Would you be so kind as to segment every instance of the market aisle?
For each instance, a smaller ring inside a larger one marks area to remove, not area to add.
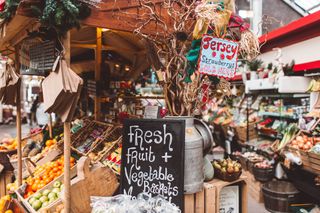
[[[254,200],[249,194],[248,196],[248,213],[269,213],[265,208],[263,203],[259,203]]]
[[[15,124],[11,124],[9,125],[0,125],[0,138],[3,138],[3,136],[8,135],[8,134],[13,137],[16,137],[16,128]],[[30,129],[30,128],[29,124],[23,124],[22,127],[22,137],[23,137],[29,133]]]

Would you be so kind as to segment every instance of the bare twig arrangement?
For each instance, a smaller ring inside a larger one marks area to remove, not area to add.
[[[212,82],[209,77],[196,72],[188,73],[189,65],[186,56],[191,46],[191,42],[192,38],[201,39],[202,32],[206,33],[207,29],[213,26],[213,30],[217,36],[227,33],[228,21],[233,11],[228,10],[223,10],[223,6],[215,3],[219,1],[211,0],[215,4],[207,3],[210,1],[180,0],[137,0],[140,6],[138,11],[122,10],[119,8],[114,8],[114,14],[120,17],[119,13],[126,17],[134,18],[136,21],[131,23],[134,33],[144,38],[144,42],[148,52],[148,58],[157,74],[159,80],[164,89],[164,94],[167,108],[170,114],[179,116],[186,115],[191,115],[201,111],[203,96],[204,92],[208,97],[212,97],[218,87],[227,94],[230,90],[230,85],[227,81],[223,81],[214,88]],[[230,0],[224,5],[234,5],[234,1]],[[199,37],[195,37],[194,32],[199,28]],[[244,47],[250,50],[250,43]],[[255,51],[249,55],[255,56],[257,52]],[[204,90],[203,84],[207,85]],[[253,42],[254,46],[258,45]]]

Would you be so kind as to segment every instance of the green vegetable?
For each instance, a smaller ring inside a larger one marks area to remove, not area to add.
[[[282,139],[278,147],[278,151],[279,150],[285,147],[285,146],[295,135],[298,131],[299,130],[296,124],[293,123],[291,124],[285,129],[283,138]]]

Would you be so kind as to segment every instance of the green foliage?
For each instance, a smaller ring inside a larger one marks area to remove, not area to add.
[[[269,63],[267,67],[268,70],[272,70],[273,64],[271,63]]]
[[[286,64],[286,65],[282,67],[284,68],[282,68],[284,73],[286,76],[291,75],[294,73],[293,70],[295,63],[295,62],[293,59],[290,64]]]
[[[5,5],[4,12],[3,10],[0,14],[0,19],[3,19],[5,23],[6,22],[10,21],[10,19],[14,16],[20,1],[21,0],[7,0],[5,1]]]
[[[263,62],[263,61],[259,59],[254,59],[256,60],[253,60],[249,62],[248,63],[250,70],[251,71],[256,71],[262,66]]]
[[[45,6],[42,13],[39,17],[41,24],[49,29],[55,29],[59,35],[63,35],[69,30],[75,27],[80,27],[80,20],[85,18],[90,15],[90,9],[87,5],[82,3],[77,0],[45,0]]]
[[[88,5],[78,0],[43,0],[44,4],[44,8],[43,6],[32,5],[31,7],[34,13],[38,18],[43,27],[49,30],[54,29],[58,35],[63,35],[69,30],[75,27],[80,27],[80,20],[87,18],[90,14],[91,11]],[[0,13],[0,18],[7,22],[15,15],[16,11],[21,0],[6,0],[6,3],[4,11]]]

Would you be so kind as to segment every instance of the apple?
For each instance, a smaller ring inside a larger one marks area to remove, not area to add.
[[[37,200],[33,202],[32,206],[36,211],[41,208],[42,204],[40,200]]]
[[[37,193],[33,196],[33,197],[37,199],[38,199],[42,196],[40,192],[39,192]]]
[[[48,194],[52,191],[48,189],[47,189],[43,191],[42,194],[44,196],[48,196]]]
[[[28,203],[32,205],[34,201],[38,200],[34,197],[31,197],[28,201]]]
[[[51,192],[48,194],[48,198],[51,200],[53,198],[57,198],[57,196],[55,192]]]
[[[42,196],[39,200],[43,203],[49,200],[47,196]]]
[[[42,207],[46,207],[50,204],[49,201],[46,201],[42,203]]]
[[[55,188],[51,191],[53,192],[57,194],[57,195],[60,194],[60,188]]]
[[[53,203],[57,198],[58,197],[53,197],[49,199],[49,203]]]
[[[61,184],[60,189],[61,192],[64,187],[64,184]]]
[[[55,183],[54,181],[53,187],[56,188],[60,188],[61,184],[62,185],[61,181],[56,181]]]

